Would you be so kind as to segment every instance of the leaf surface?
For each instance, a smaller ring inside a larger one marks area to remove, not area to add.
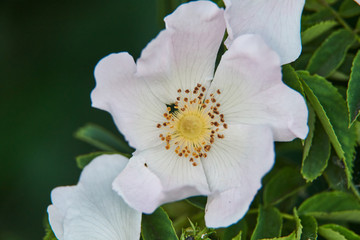
[[[101,155],[108,154],[114,154],[114,152],[93,152],[91,153],[85,154],[77,156],[76,159],[77,166],[81,169],[82,169],[87,165],[95,158]],[[119,153],[122,155],[128,158],[132,157],[128,154],[123,154]]]
[[[298,76],[297,76],[296,72],[293,67],[289,64],[287,64],[282,66],[282,70],[283,82],[288,86],[298,92],[304,96],[304,91]]]
[[[316,73],[322,76],[326,77],[330,75],[341,65],[345,58],[347,52],[351,45],[354,43],[355,39],[354,34],[344,29],[341,29],[332,33],[321,45],[314,53],[311,58],[308,64],[307,69],[312,74]]]
[[[112,133],[102,127],[95,124],[90,123],[80,128],[75,132],[75,137],[78,139],[88,143],[104,151],[116,152],[120,152],[129,154],[135,151],[130,147],[128,145],[124,140],[116,136]]]
[[[298,210],[299,215],[312,216],[319,219],[336,220],[341,220],[355,222],[360,223],[360,204],[356,198],[352,194],[338,191],[334,191],[332,192],[325,192],[317,194],[305,200],[300,206]]]
[[[142,215],[142,221],[141,228],[142,236],[143,240],[178,240],[175,230],[172,223],[167,214],[162,208],[158,208],[155,212],[149,215],[145,214]]]
[[[305,182],[297,169],[286,167],[277,172],[269,181],[265,186],[264,191],[264,201],[265,205],[274,205],[282,201],[288,197],[294,194],[301,189],[305,187]]]
[[[311,216],[301,216],[300,219],[301,219],[301,223],[303,227],[302,231],[301,240],[316,240],[317,238],[318,226],[317,222],[315,218]]]
[[[350,79],[348,84],[347,95],[347,103],[349,111],[349,116],[350,124],[351,126],[360,114],[360,51],[359,51],[354,59],[351,71]]]
[[[328,240],[360,240],[360,236],[355,233],[352,231],[342,226],[334,224],[327,224],[319,227],[319,234],[323,237]]]
[[[257,222],[255,229],[251,237],[251,240],[256,240],[264,238],[270,238],[279,237],[281,233],[282,225],[282,218],[280,213],[278,209],[274,207],[269,207],[265,208],[262,206],[260,206],[258,215]]]
[[[360,8],[357,3],[353,0],[343,0],[342,4],[340,5],[339,12],[340,16],[345,17],[343,18],[353,17],[359,15],[360,15]]]
[[[207,202],[207,197],[203,196],[193,196],[195,197],[190,197],[185,200],[192,205],[201,209],[204,210]]]
[[[308,148],[309,150],[306,156],[303,157],[301,173],[306,180],[311,182],[321,175],[327,166],[331,151],[331,147],[329,139],[320,121],[316,120],[314,128],[314,132],[310,131],[312,134],[308,137],[312,137],[312,140],[308,140],[308,138],[305,141],[305,149]],[[309,124],[310,128],[311,128],[310,122]]]
[[[304,31],[301,33],[302,43],[303,45],[308,43],[325,33],[337,25],[337,22],[333,20],[330,20],[326,21],[320,22],[308,28]]]
[[[297,71],[298,74],[303,85],[306,96],[314,109],[338,156],[343,160],[345,167],[345,171],[349,182],[351,181],[352,177],[353,162],[356,142],[356,134],[354,128],[348,128],[348,115],[345,101],[341,95],[335,87],[323,77],[316,75],[312,76],[308,73],[304,71]]]

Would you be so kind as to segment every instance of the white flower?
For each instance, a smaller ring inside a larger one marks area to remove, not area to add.
[[[249,33],[261,35],[265,40],[267,44],[279,54],[281,64],[285,64],[293,61],[297,59],[301,52],[301,46],[300,23],[302,11],[306,0],[223,0],[226,6],[225,13],[225,17],[229,36],[226,43],[228,47],[234,39],[243,34]]]
[[[125,166],[128,161],[128,159],[119,155],[103,155],[93,160],[88,166],[86,166],[81,174],[79,182],[76,186],[59,187],[54,189],[51,194],[52,204],[48,207],[49,221],[53,231],[59,240],[135,240],[140,238],[141,213],[129,207],[121,198],[117,193],[112,190],[111,184],[114,179]]]
[[[360,5],[360,0],[354,0],[356,3]]]
[[[272,167],[274,160],[274,150],[273,141],[289,141],[297,137],[305,138],[308,130],[307,123],[307,108],[302,96],[285,85],[281,80],[281,69],[278,55],[268,47],[260,37],[255,35],[244,35],[234,40],[229,49],[223,56],[214,76],[215,60],[225,29],[223,11],[210,1],[199,1],[181,5],[173,14],[165,18],[166,27],[143,51],[136,64],[130,55],[124,52],[107,56],[98,63],[95,70],[96,86],[91,95],[93,106],[111,112],[117,126],[136,151],[126,167],[114,181],[113,187],[129,205],[142,212],[151,213],[161,204],[197,195],[208,195],[205,218],[207,227],[216,227],[227,226],[239,220],[245,213],[261,185],[261,179]]]

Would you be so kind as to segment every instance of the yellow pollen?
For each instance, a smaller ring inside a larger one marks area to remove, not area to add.
[[[211,153],[211,145],[216,141],[221,141],[225,136],[223,133],[228,127],[225,121],[225,116],[221,112],[220,103],[217,102],[217,96],[222,92],[218,89],[207,96],[207,89],[198,83],[193,90],[185,89],[186,90],[178,89],[177,91],[178,95],[175,102],[171,105],[163,115],[166,120],[155,125],[160,132],[159,138],[164,142],[166,150],[171,150],[180,158],[185,158],[195,167]]]
[[[189,113],[191,114],[184,114],[184,115],[179,121],[177,125],[177,129],[181,134],[183,137],[189,140],[197,139],[197,138],[201,137],[204,133],[206,125],[206,119],[200,115],[195,113],[195,114]]]

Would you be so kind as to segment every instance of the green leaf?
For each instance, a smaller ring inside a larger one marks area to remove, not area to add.
[[[302,235],[302,226],[301,221],[297,213],[296,209],[294,209],[294,219],[296,224],[296,228],[292,233],[287,236],[272,238],[271,239],[267,238],[269,240],[300,240]]]
[[[203,196],[193,196],[195,197],[190,197],[185,200],[192,205],[201,209],[204,210],[207,202],[207,197]]]
[[[360,8],[357,3],[353,0],[344,0],[341,5],[339,9],[339,15],[345,18],[352,17],[359,15],[360,15]]]
[[[338,91],[332,84],[322,77],[316,75],[311,77],[306,71],[297,71],[298,74],[302,83],[307,97],[315,111],[337,154],[344,162],[346,174],[349,182],[351,181],[352,177],[353,162],[355,150],[356,138],[355,132],[353,128],[348,129],[348,116],[346,104],[340,93]]]
[[[309,144],[311,145],[307,156],[304,155],[302,163],[302,167],[301,172],[303,176],[306,180],[311,182],[321,175],[326,168],[328,163],[328,159],[330,158],[331,148],[329,139],[321,124],[321,122],[317,119],[315,124],[315,128],[313,133],[305,140],[305,149]],[[307,141],[309,137],[312,137],[312,140]]]
[[[46,223],[45,230],[45,235],[43,239],[44,240],[57,240],[57,239],[54,234],[49,224],[50,223]]]
[[[350,123],[348,124],[352,125],[356,119],[360,114],[360,52],[359,50],[353,62],[350,78],[348,85],[347,94],[347,101],[349,112],[349,119]]]
[[[358,32],[360,28],[360,18],[358,18],[356,25],[354,30]]]
[[[230,240],[237,239],[235,238],[242,234],[243,234],[244,240],[245,238],[248,226],[246,221],[243,219],[239,221],[239,222],[228,227],[224,230],[223,236],[222,240]]]
[[[197,240],[202,240],[202,239],[206,240],[210,240],[215,232],[213,229],[210,229],[206,227],[204,228],[200,228],[197,224],[193,224],[191,220],[189,218],[188,220],[191,226],[184,229],[182,229],[182,233],[180,239],[181,240],[190,240],[188,239]]]
[[[280,202],[299,191],[301,189],[305,187],[305,182],[297,169],[286,167],[277,172],[269,181],[265,186],[264,191],[263,197],[265,205],[274,205]]]
[[[339,240],[343,239],[348,240],[360,240],[360,236],[355,233],[352,231],[342,226],[334,224],[327,224],[319,227],[319,234],[321,235],[325,238],[329,240]]]
[[[77,166],[81,169],[82,169],[87,165],[95,158],[101,155],[108,154],[115,154],[112,152],[93,152],[91,153],[85,154],[77,156],[76,159]],[[122,155],[128,158],[132,157],[128,154],[123,154],[119,153]]]
[[[242,235],[242,232],[240,231],[238,235],[231,239],[234,240],[241,240],[242,238],[241,239]]]
[[[322,9],[322,10],[312,14],[303,14],[301,21],[301,27],[302,31],[304,31],[308,28],[318,23],[330,20],[334,20],[334,16],[330,10],[326,8]]]
[[[347,77],[346,80],[347,81],[348,81],[351,73],[351,70],[355,56],[354,54],[350,53],[348,53],[345,58],[342,64],[342,65],[336,70],[342,73]]]
[[[130,147],[128,145],[123,139],[121,139],[102,127],[94,124],[90,123],[79,129],[75,132],[75,137],[78,139],[88,143],[104,151],[117,152],[127,153],[129,154],[135,151]]]
[[[266,240],[294,240],[298,239],[296,237],[296,233],[294,232],[293,231],[290,235],[281,237],[271,238],[266,238]]]
[[[296,240],[297,238],[296,237],[296,233],[294,232],[293,231],[290,235],[278,238],[274,238],[274,240]]]
[[[329,187],[335,190],[343,191],[347,191],[348,189],[347,178],[346,174],[344,170],[344,163],[340,159],[336,157],[332,157],[331,159],[332,160],[328,162],[328,165],[325,171],[324,176],[329,185]]]
[[[345,237],[338,232],[335,231],[331,229],[322,229],[320,226],[319,230],[319,234],[326,239],[331,240],[348,240]]]
[[[262,206],[260,206],[257,221],[257,223],[253,233],[251,237],[251,240],[256,240],[264,238],[270,238],[279,237],[281,233],[282,225],[282,218],[280,213],[278,209],[274,207],[269,207],[265,208]]]
[[[353,33],[343,29],[337,31],[332,33],[321,45],[314,53],[310,60],[308,64],[307,69],[311,74],[316,73],[325,77],[330,75],[340,66],[344,59],[348,50],[355,40]]]
[[[360,121],[355,121],[355,123],[353,124],[355,128],[355,130],[357,137],[357,141],[356,139],[357,145],[359,145],[360,147]]]
[[[311,147],[315,129],[316,115],[314,110],[311,105],[307,102],[308,114],[308,121],[309,131],[307,136],[304,142],[303,158],[302,159],[304,163],[304,159],[308,157]]]
[[[294,211],[294,216],[296,225],[295,236],[296,236],[296,240],[300,240],[300,239],[302,235],[302,231],[303,227],[301,221],[301,220],[298,215],[296,208],[294,208],[293,213]]]
[[[304,96],[305,96],[304,91],[298,76],[297,76],[296,72],[293,67],[289,64],[287,64],[282,66],[282,70],[283,82],[288,86],[298,92]]]
[[[318,11],[323,8],[325,7],[316,0],[307,0],[305,6],[306,9],[309,10]],[[338,0],[326,0],[327,3],[331,5],[332,4],[336,2]]]
[[[336,81],[345,81],[347,82],[349,78],[349,76],[340,71],[337,70],[333,72],[328,78]]]
[[[320,22],[308,28],[304,31],[301,34],[302,43],[303,45],[308,43],[325,33],[334,27],[338,24],[336,21],[332,20],[330,20],[326,21]]]
[[[301,205],[298,210],[299,215],[303,215],[312,216],[316,218],[322,219],[333,220],[342,220],[347,221],[356,222],[360,223],[360,204],[356,198],[352,194],[338,191],[331,192],[325,192],[317,194],[305,200]]]
[[[223,0],[218,0],[216,1],[215,1],[219,8],[225,8],[225,4],[224,4]]]
[[[311,216],[301,216],[300,219],[301,219],[301,223],[303,227],[301,236],[301,240],[316,240],[317,238],[318,227],[317,222],[315,218]]]
[[[143,240],[178,240],[176,233],[171,221],[168,216],[166,212],[161,208],[158,208],[155,212],[150,215],[143,214],[142,217],[142,225],[141,223],[142,236]]]
[[[297,70],[301,70],[305,69],[308,64],[309,61],[312,55],[312,53],[302,53],[296,61],[292,63],[292,66]]]

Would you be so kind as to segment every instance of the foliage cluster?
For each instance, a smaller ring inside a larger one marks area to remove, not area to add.
[[[302,55],[295,62],[282,66],[283,81],[290,87],[302,94],[307,102],[309,113],[309,134],[305,141],[296,140],[291,143],[276,143],[276,164],[272,171],[263,179],[263,188],[258,194],[245,217],[237,223],[225,229],[205,229],[203,220],[205,197],[193,197],[180,202],[167,204],[150,215],[143,215],[142,226],[142,239],[186,240],[195,239],[219,239],[224,240],[255,239],[337,239],[360,240],[360,195],[359,191],[360,175],[360,131],[360,59],[360,7],[352,0],[307,0],[302,19],[301,33],[303,48]],[[76,157],[78,167],[82,168],[94,158],[104,153],[116,153],[131,157],[132,150],[121,136],[116,136],[99,126],[92,124],[88,124],[76,132],[75,137],[96,147],[100,151]],[[164,0],[160,1],[159,16],[171,12],[181,1],[168,1]],[[44,240],[55,239],[50,230]]]

